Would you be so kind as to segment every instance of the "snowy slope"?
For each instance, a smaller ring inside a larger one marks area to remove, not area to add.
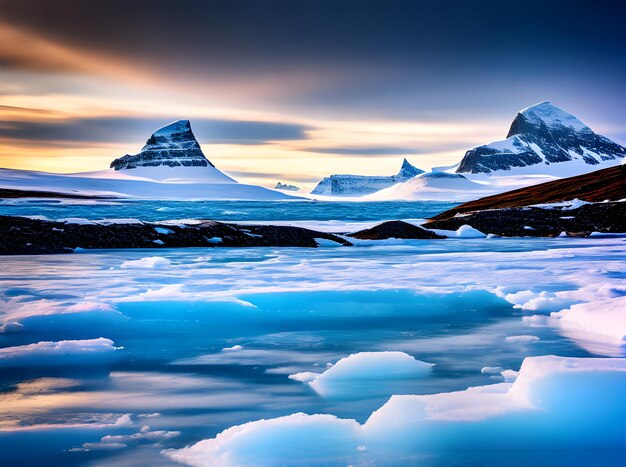
[[[273,200],[296,199],[288,194],[258,186],[241,184],[220,171],[204,156],[187,120],[180,120],[158,130],[150,137],[140,153],[115,159],[108,170],[70,174],[56,174],[43,172],[0,169],[0,188],[79,194],[93,196],[99,195],[159,199],[213,199],[236,200]]]
[[[388,176],[371,176],[342,174],[326,176],[310,193],[316,195],[339,196],[360,196],[376,192],[400,182],[406,181],[420,174],[424,173],[424,171],[413,166],[404,158],[400,171],[396,175]]]
[[[363,200],[440,200],[452,201],[475,199],[485,193],[490,193],[492,189],[489,186],[471,181],[462,175],[450,173],[433,171],[419,175],[406,182],[396,184],[372,194],[362,197]]]
[[[174,181],[169,180],[163,181],[148,178],[116,177],[108,177],[109,172],[104,171],[100,174],[88,173],[84,176],[77,174],[68,175],[6,169],[0,169],[0,187],[13,189],[78,194],[93,196],[133,197],[148,199],[209,199],[232,200],[284,200],[297,198],[277,191],[258,186],[229,182],[200,181],[185,179]],[[167,167],[162,170],[173,170]]]
[[[528,174],[534,173],[558,176],[571,176],[618,164],[626,157],[626,148],[594,132],[574,116],[547,102],[543,102],[522,110],[515,118],[505,139],[471,149],[467,152],[456,170],[457,173],[474,174],[494,174],[509,172]]]

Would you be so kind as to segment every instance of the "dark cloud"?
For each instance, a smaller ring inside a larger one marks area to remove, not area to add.
[[[148,71],[174,87],[183,87],[200,96],[222,96],[224,86],[233,85],[229,98],[253,108],[287,110],[331,118],[340,115],[440,120],[461,118],[509,120],[521,108],[543,100],[553,101],[576,115],[626,124],[626,95],[623,91],[623,78],[626,74],[626,42],[623,35],[626,2],[605,0],[526,0],[522,2],[503,0],[386,0],[89,0],[0,0],[0,17],[6,23],[87,53],[86,60],[98,60],[99,56],[113,57]]]
[[[23,140],[32,143],[43,142],[47,144],[62,143],[123,143],[136,142],[139,147],[154,131],[176,119],[152,118],[106,117],[104,118],[78,118],[65,120],[33,121],[4,121],[0,123],[0,137],[15,140]],[[211,144],[227,143],[234,144],[264,144],[271,141],[296,140],[306,139],[308,127],[295,124],[211,119],[191,119],[192,130],[200,142]]]
[[[273,67],[277,64],[315,62],[319,64],[348,59],[352,62],[396,61],[410,67],[448,63],[449,68],[486,59],[528,58],[543,59],[557,52],[552,60],[565,56],[582,58],[598,52],[600,58],[625,49],[622,24],[626,7],[622,1],[527,0],[522,3],[497,0],[394,0],[384,2],[368,0],[94,0],[85,3],[71,0],[1,0],[0,5],[3,18],[66,42],[143,59],[176,60],[211,68],[216,62],[201,62],[205,59],[219,60],[218,65],[257,66]],[[489,65],[495,72],[501,65],[496,61]],[[429,63],[420,62],[429,57]]]

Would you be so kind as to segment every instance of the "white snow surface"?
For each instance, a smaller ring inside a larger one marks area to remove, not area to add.
[[[171,263],[169,259],[161,257],[153,256],[155,257],[148,257],[137,260],[131,260],[123,262],[120,266],[120,268],[125,269],[154,269],[165,268],[169,267]]]
[[[0,169],[0,188],[36,191],[42,191],[89,196],[101,196],[150,199],[185,199],[254,200],[281,200],[296,199],[296,197],[263,187],[238,183],[212,166],[202,167],[160,167],[143,167],[116,171],[111,169],[102,171],[70,174],[59,174],[9,169]]]
[[[417,176],[405,182],[398,183],[392,186],[368,195],[363,196],[363,200],[373,201],[378,200],[436,200],[447,201],[475,199],[492,192],[489,187],[482,184],[471,181],[463,175],[444,172],[428,172]]]
[[[530,120],[536,122],[541,122],[550,127],[554,127],[565,126],[573,128],[575,131],[590,130],[589,127],[584,124],[574,116],[568,113],[546,101],[528,107],[520,111],[521,114],[525,116]]]
[[[626,295],[612,298],[584,303],[573,304],[568,308],[551,314],[551,317],[556,319],[565,332],[572,335],[581,334],[584,340],[586,333],[597,338],[612,340],[618,346],[626,346]]]

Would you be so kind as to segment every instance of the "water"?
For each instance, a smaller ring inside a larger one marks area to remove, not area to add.
[[[74,217],[93,219],[116,218],[135,218],[146,221],[158,221],[174,219],[208,219],[222,221],[302,221],[310,220],[323,221],[372,221],[384,219],[421,219],[431,217],[457,205],[457,203],[429,201],[425,202],[407,202],[397,201],[369,202],[275,201],[160,201],[132,200],[101,201],[83,200],[70,200],[10,199],[0,201],[0,215],[41,216],[51,219]]]
[[[161,450],[176,449],[213,437],[231,426],[300,412],[329,414],[363,423],[394,394],[432,394],[503,382],[502,376],[480,373],[483,366],[517,370],[525,357],[540,355],[587,357],[608,355],[603,348],[551,325],[537,326],[522,320],[522,316],[538,312],[514,307],[507,295],[523,291],[548,302],[540,312],[547,313],[569,306],[562,297],[564,291],[619,289],[626,263],[624,238],[593,238],[585,239],[462,239],[411,241],[401,244],[376,243],[348,248],[171,249],[91,251],[70,255],[4,257],[0,286],[0,314],[3,322],[21,322],[19,330],[0,334],[0,347],[7,348],[47,341],[69,341],[110,338],[116,351],[100,341],[88,350],[17,352],[14,366],[0,363],[0,445],[4,465],[173,465]],[[363,203],[135,202],[80,204],[35,201],[3,204],[0,213],[58,217],[167,219],[200,217],[234,221],[261,220],[314,220],[347,223],[394,218],[424,218],[444,208],[443,203]],[[361,381],[348,394],[321,396],[308,386],[287,376],[301,372],[321,373],[344,356],[363,351],[400,351],[435,365],[426,377]],[[441,452],[406,459],[393,451],[376,465],[529,465],[614,464],[615,452],[537,452],[525,450],[512,455],[507,451]],[[311,453],[294,464],[347,465],[355,456],[318,459]],[[509,342],[507,336],[534,335],[534,341]],[[360,451],[356,464],[368,466],[368,450]],[[297,444],[274,434],[278,446]],[[260,465],[265,454],[262,445],[254,455]],[[155,255],[165,260],[145,261]]]

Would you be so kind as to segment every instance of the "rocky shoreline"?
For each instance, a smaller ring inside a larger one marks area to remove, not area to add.
[[[70,253],[77,249],[179,248],[186,247],[317,247],[321,241],[330,241],[347,247],[352,244],[340,236],[298,227],[266,225],[248,225],[230,224],[212,221],[204,221],[197,224],[176,224],[150,223],[138,221],[124,222],[88,221],[81,219],[62,221],[52,221],[13,216],[0,216],[0,255],[31,254]]]
[[[530,206],[526,207],[491,209],[460,214],[447,218],[430,220],[423,226],[429,229],[455,230],[467,224],[485,234],[491,234],[508,237],[552,237],[559,236],[564,232],[567,236],[582,237],[589,236],[592,232],[609,233],[626,233],[626,202],[585,203],[577,207],[575,204],[569,206],[539,207]]]
[[[136,220],[90,221],[83,219],[69,219],[62,221],[54,221],[15,216],[0,216],[0,255],[70,253],[78,249],[115,249],[205,247],[317,247],[330,241],[340,246],[352,246],[351,238],[362,240],[407,239],[442,239],[447,238],[434,230],[454,232],[466,224],[483,233],[506,237],[555,237],[563,234],[574,237],[585,237],[595,232],[606,233],[626,233],[626,202],[604,202],[600,203],[577,203],[543,207],[533,206],[482,210],[466,213],[456,213],[451,217],[437,216],[420,227],[401,221],[388,221],[358,232],[338,235],[292,226],[232,224],[214,221],[201,221],[191,224],[153,223]]]

